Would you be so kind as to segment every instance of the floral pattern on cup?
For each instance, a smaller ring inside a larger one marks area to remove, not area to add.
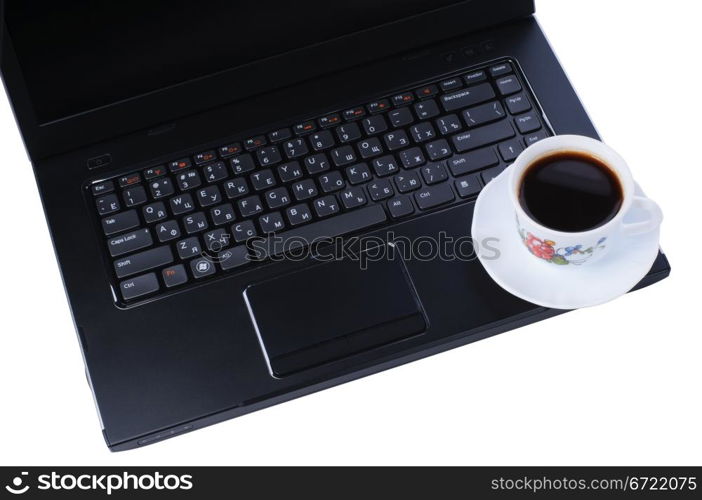
[[[598,240],[596,244],[586,248],[581,244],[573,245],[565,247],[559,247],[555,241],[546,239],[539,238],[520,227],[519,231],[521,238],[527,248],[534,256],[551,263],[558,265],[578,265],[583,263],[591,257],[596,249],[605,248],[604,244],[607,238],[603,237]]]

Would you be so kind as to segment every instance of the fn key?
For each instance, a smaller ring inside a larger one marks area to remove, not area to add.
[[[119,287],[124,300],[129,300],[158,291],[159,283],[154,272],[128,279],[120,282]]]

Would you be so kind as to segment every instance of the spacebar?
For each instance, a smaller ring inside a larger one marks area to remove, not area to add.
[[[256,254],[272,256],[277,255],[308,246],[314,241],[323,242],[336,237],[376,225],[387,220],[384,209],[379,204],[366,207],[348,212],[294,229],[279,233],[265,241],[265,249],[254,244]]]

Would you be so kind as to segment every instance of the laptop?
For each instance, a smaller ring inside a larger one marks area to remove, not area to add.
[[[540,28],[530,0],[360,0],[330,5],[320,0],[287,1],[124,2],[4,2],[1,73],[36,176],[105,440],[111,451],[137,448],[563,313],[523,301],[495,285],[474,255],[427,255],[421,242],[469,240],[473,207],[479,192],[529,145],[553,134],[598,135]],[[661,253],[638,288],[667,277],[671,268]]]

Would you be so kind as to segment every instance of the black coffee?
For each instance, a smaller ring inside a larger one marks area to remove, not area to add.
[[[576,232],[585,231],[601,226],[610,220],[619,212],[623,199],[623,191],[618,177],[608,166],[595,157],[580,152],[562,152],[547,156],[537,161],[524,172],[521,182],[519,197],[522,207],[529,216],[542,225],[552,229],[567,232]]]

